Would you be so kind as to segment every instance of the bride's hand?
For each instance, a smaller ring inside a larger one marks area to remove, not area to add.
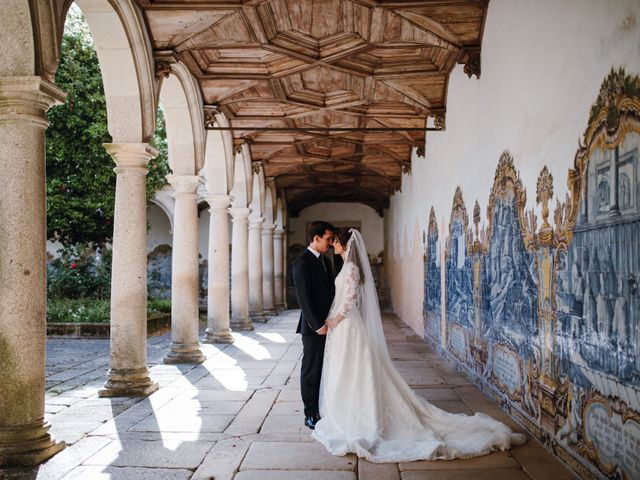
[[[325,325],[331,330],[335,329],[338,323],[336,319],[334,318],[329,318],[325,321]]]

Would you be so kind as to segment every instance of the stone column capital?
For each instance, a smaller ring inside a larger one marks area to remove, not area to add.
[[[274,231],[275,227],[275,225],[271,224],[265,224],[263,225],[262,226],[262,234],[265,235],[272,235]]]
[[[205,198],[209,206],[210,211],[221,210],[227,210],[231,202],[230,196],[226,195],[212,195]]]
[[[196,175],[166,175],[167,180],[174,189],[176,194],[191,194],[195,195],[198,187],[200,183],[200,177]]]
[[[147,165],[149,161],[157,156],[159,151],[147,143],[106,143],[102,145],[112,158],[116,165],[114,171],[118,174],[130,172],[133,173],[138,173],[146,175],[147,171]]]
[[[52,106],[62,104],[67,94],[54,84],[45,80],[38,76],[23,76],[19,77],[0,77],[0,123],[9,122],[28,122],[45,128],[50,124],[43,114]]]
[[[264,217],[257,217],[251,218],[250,216],[249,221],[249,228],[253,230],[254,229],[260,230],[262,229],[262,225],[264,221]]]
[[[248,219],[249,216],[251,212],[251,208],[243,208],[233,207],[229,209],[229,211],[232,217],[232,221],[240,221]]]

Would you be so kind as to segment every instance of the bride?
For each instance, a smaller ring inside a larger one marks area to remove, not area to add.
[[[437,408],[415,394],[393,366],[385,341],[376,291],[362,235],[357,230],[337,229],[333,249],[344,258],[344,266],[335,280],[336,294],[326,324],[330,328],[325,348],[319,404],[321,418],[316,425],[312,435],[334,455],[344,455],[351,452],[375,463],[461,458],[483,455],[495,450],[502,450],[524,443],[525,435],[511,432],[507,426],[482,413],[471,416],[464,414],[452,414]]]

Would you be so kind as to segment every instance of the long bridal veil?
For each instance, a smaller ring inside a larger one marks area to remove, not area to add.
[[[390,359],[390,357],[384,334],[378,298],[374,281],[363,237],[359,231],[355,229],[350,229],[352,235],[348,242],[346,259],[345,263],[351,261],[358,267],[361,277],[361,281],[360,312],[366,329],[369,343],[377,360]]]

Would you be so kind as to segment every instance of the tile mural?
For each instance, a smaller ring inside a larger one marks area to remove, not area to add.
[[[425,339],[429,339],[439,345],[441,340],[441,266],[440,251],[438,239],[438,231],[434,209],[431,208],[429,220],[429,226],[426,240],[425,263],[425,272],[424,299],[423,312]]]
[[[540,218],[526,206],[526,195],[510,154],[506,151],[499,160],[486,213],[486,227],[481,228],[481,207],[476,201],[471,229],[461,190],[456,189],[445,246],[444,284],[441,280],[438,231],[432,208],[425,246],[425,337],[440,346],[440,338],[446,338],[445,355],[451,357],[481,386],[582,478],[640,479],[640,277],[640,78],[619,69],[608,74],[591,109],[588,126],[568,176],[569,193],[564,200],[556,198],[553,210],[553,226],[548,222],[553,199],[553,179],[546,167],[539,174],[535,200],[541,211]],[[441,332],[440,284],[445,290],[445,330]]]

